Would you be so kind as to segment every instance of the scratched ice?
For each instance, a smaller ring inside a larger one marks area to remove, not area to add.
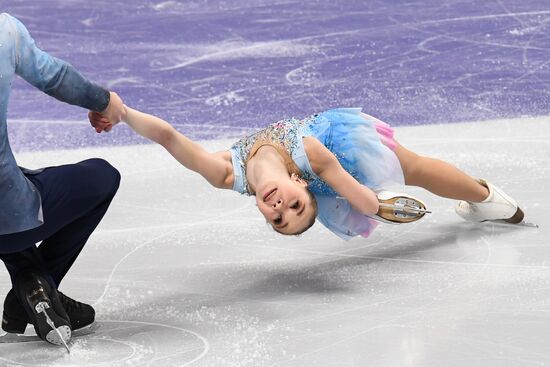
[[[417,152],[450,161],[475,176],[489,178],[516,198],[539,229],[465,223],[453,213],[452,203],[417,189],[408,191],[424,199],[434,214],[412,225],[382,226],[369,238],[343,242],[318,225],[298,238],[284,238],[268,229],[251,200],[205,186],[203,179],[181,167],[159,147],[145,144],[122,126],[112,134],[98,136],[88,127],[83,111],[57,103],[17,81],[9,108],[11,141],[20,164],[31,168],[78,161],[93,156],[106,158],[122,172],[122,186],[109,211],[60,289],[95,306],[100,327],[95,334],[72,340],[72,355],[44,343],[0,344],[0,366],[268,366],[272,367],[333,366],[538,366],[550,364],[548,329],[550,325],[550,209],[546,190],[550,183],[548,76],[550,12],[545,1],[425,1],[415,2],[349,1],[317,3],[258,1],[213,2],[141,1],[49,1],[37,2],[9,1],[1,7],[24,20],[40,46],[69,61],[88,75],[120,93],[129,104],[164,117],[214,151],[229,147],[233,138],[280,117],[297,116],[339,105],[363,106],[369,112],[397,125],[397,139]],[[6,271],[0,270],[0,295],[10,288]]]

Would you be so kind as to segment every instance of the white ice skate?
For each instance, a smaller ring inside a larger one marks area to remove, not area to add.
[[[456,204],[455,209],[456,213],[466,220],[477,222],[493,221],[514,224],[521,224],[531,226],[537,226],[523,221],[524,213],[519,207],[516,201],[504,193],[501,189],[482,179],[477,181],[489,189],[489,196],[483,201],[478,203],[465,201],[460,201]]]
[[[390,192],[385,190],[377,192],[377,196],[379,201],[379,210],[376,215],[371,216],[372,218],[385,223],[392,224],[396,224],[409,223],[420,219],[427,213],[432,213],[426,209],[426,205],[420,200],[407,194]]]

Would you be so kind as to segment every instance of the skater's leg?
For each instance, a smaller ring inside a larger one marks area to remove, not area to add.
[[[464,200],[472,202],[481,202],[487,198],[489,194],[488,189],[473,178],[469,176],[454,166],[446,162],[437,159],[421,156],[405,148],[398,143],[394,151],[400,162],[404,175],[406,185],[419,186],[439,196],[459,200]]]
[[[92,159],[79,163],[78,169],[71,173],[73,184],[83,192],[89,193],[75,197],[71,204],[75,207],[79,207],[82,212],[81,215],[44,240],[38,248],[44,262],[44,266],[49,269],[49,273],[54,280],[57,287],[74,262],[90,236],[102,219],[118,189],[120,178],[119,172],[105,161],[98,159]]]
[[[47,278],[51,277],[54,281],[53,287],[57,288],[61,280],[72,264],[88,238],[103,216],[118,188],[120,177],[119,172],[102,159],[91,159],[75,164],[49,168],[34,177],[29,177],[41,193],[45,223],[41,226],[24,232],[5,235],[0,235],[0,257],[5,262],[12,279],[16,277],[19,271],[26,271],[25,267],[37,268],[37,261],[41,262],[40,267],[47,270]],[[23,250],[31,247],[42,240],[38,250],[40,260],[36,256],[36,250],[32,250],[32,255],[24,256]]]
[[[0,236],[0,257],[6,265],[15,288],[19,277],[31,272],[39,273],[51,286],[52,292],[56,293],[56,288],[77,257],[92,232],[101,220],[118,188],[120,177],[119,172],[102,159],[92,159],[76,164],[49,168],[38,174],[28,177],[41,192],[44,216],[44,225],[24,232]],[[15,296],[18,292],[10,291],[4,303],[4,320],[9,322],[1,324],[5,331],[18,332],[30,321]],[[73,330],[93,322],[94,312],[91,306],[79,303],[61,294],[58,301],[68,310]],[[42,240],[38,250],[34,245]]]
[[[21,272],[32,271],[41,274],[52,286],[55,282],[52,277],[48,275],[47,269],[44,267],[44,263],[41,255],[37,247],[33,244],[28,247],[18,252],[6,253],[0,253],[0,258],[4,263],[14,285],[18,276]]]
[[[522,222],[524,214],[514,199],[504,193],[501,189],[482,179],[476,180],[466,174],[455,167],[443,161],[418,155],[397,144],[395,151],[403,170],[406,184],[422,187],[439,196],[460,200],[455,207],[455,211],[466,220],[479,222],[495,220],[499,220],[514,223]]]

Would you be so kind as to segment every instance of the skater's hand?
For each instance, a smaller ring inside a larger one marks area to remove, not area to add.
[[[108,107],[103,111],[101,113],[93,111],[90,111],[88,115],[90,123],[97,133],[105,132],[109,132],[113,127],[123,119],[126,114],[126,109],[124,104],[121,98],[114,92],[110,92],[110,101]]]
[[[96,131],[98,133],[105,131],[107,132],[111,130],[113,126],[105,116],[104,118],[101,113],[93,111],[89,111],[88,116],[90,122],[92,126]]]

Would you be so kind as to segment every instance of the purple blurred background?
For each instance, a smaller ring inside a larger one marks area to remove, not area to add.
[[[366,112],[395,125],[439,123],[549,114],[550,48],[549,30],[550,4],[542,0],[490,0],[482,2],[453,0],[393,1],[153,1],[53,0],[31,1],[0,1],[1,9],[21,19],[27,26],[39,46],[53,55],[68,61],[91,79],[118,92],[129,105],[164,118],[190,137],[197,139],[234,138],[283,117],[302,116],[337,106],[362,106]],[[86,111],[54,101],[19,79],[14,85],[8,114],[11,144],[15,151],[75,148],[97,145],[135,144],[145,142],[124,126],[118,127],[110,134],[97,135],[87,124]]]

